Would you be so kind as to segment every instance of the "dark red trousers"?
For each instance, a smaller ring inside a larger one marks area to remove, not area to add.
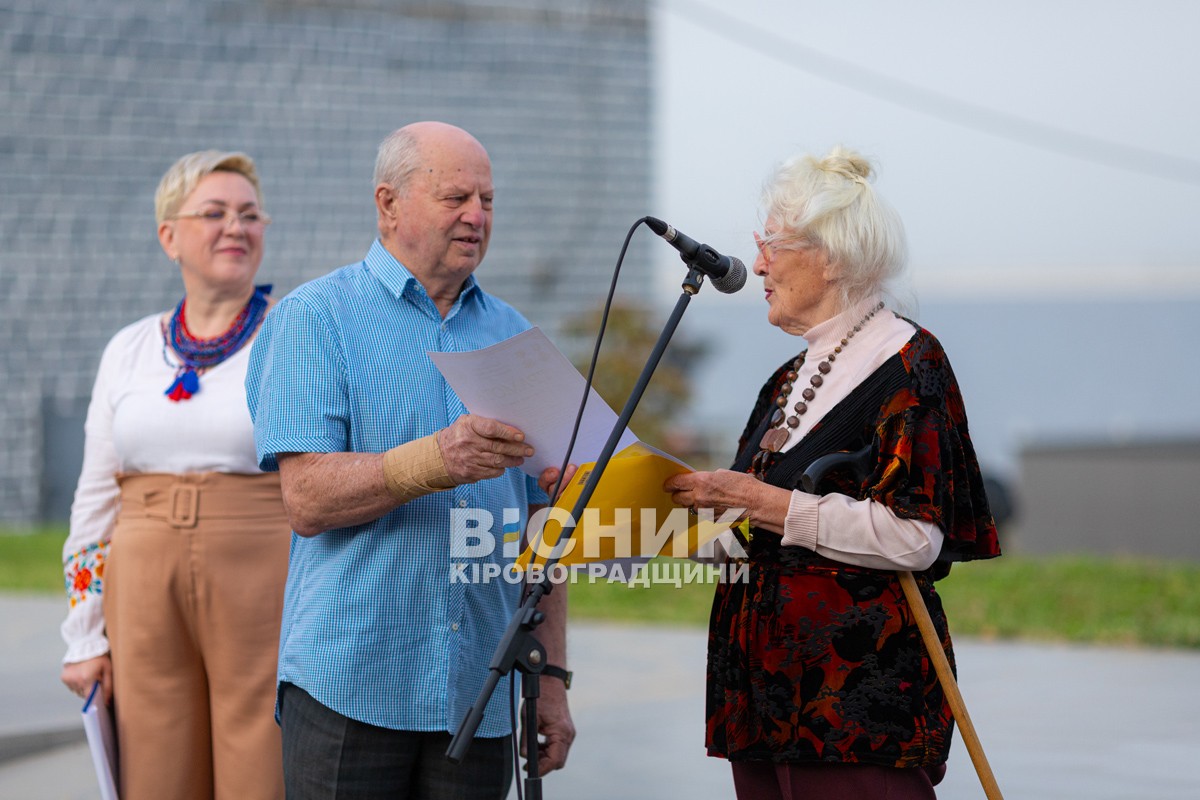
[[[780,764],[764,761],[740,761],[731,763],[737,797],[742,800],[876,800],[937,800],[933,787],[945,775],[945,765],[928,769],[912,768],[908,769],[856,764]]]

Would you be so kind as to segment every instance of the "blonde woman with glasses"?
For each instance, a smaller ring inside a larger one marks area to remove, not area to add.
[[[155,198],[159,243],[181,272],[185,295],[172,310],[148,316],[117,332],[103,352],[85,424],[85,453],[64,550],[64,579],[71,606],[61,631],[68,646],[61,678],[81,698],[96,689],[114,707],[120,755],[119,784],[124,800],[173,797],[282,798],[281,740],[273,714],[278,635],[290,537],[277,475],[259,471],[243,386],[250,346],[270,305],[269,286],[255,286],[268,218],[253,160],[243,153],[210,151],[183,156],[162,177]]]

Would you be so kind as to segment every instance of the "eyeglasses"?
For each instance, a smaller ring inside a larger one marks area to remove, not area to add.
[[[762,236],[757,231],[753,233],[753,237],[760,256],[763,260],[765,265],[769,266],[771,262],[771,253],[769,244],[765,242]]]
[[[787,234],[769,234],[754,232],[753,235],[756,246],[764,262],[764,266],[770,267],[774,256],[774,249],[802,249],[798,247],[791,247],[783,248],[779,247],[780,243],[786,242],[791,243],[806,243],[802,236]]]
[[[214,225],[227,226],[231,218],[236,220],[246,229],[260,229],[270,224],[271,218],[264,212],[257,210],[249,210],[238,212],[230,208],[218,208],[215,207],[196,211],[179,213],[170,218],[175,219],[190,218],[200,220]]]
[[[773,247],[783,238],[776,234],[760,234],[754,231],[753,235],[757,249],[767,267],[771,265],[773,258]]]

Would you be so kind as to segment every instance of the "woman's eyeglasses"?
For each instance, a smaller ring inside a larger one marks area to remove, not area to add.
[[[756,246],[765,266],[770,267],[777,249],[800,249],[806,244],[812,244],[801,236],[789,234],[770,234],[754,232],[753,235]],[[784,242],[790,243],[788,247],[782,248],[778,245]]]
[[[214,225],[227,226],[232,219],[236,219],[245,229],[260,229],[270,224],[271,218],[264,212],[256,210],[247,210],[239,212],[229,208],[218,208],[214,207],[190,212],[182,212],[175,215],[171,219],[180,219],[187,218],[196,219]]]
[[[771,245],[769,242],[770,237],[761,236],[758,232],[754,232],[753,237],[760,256],[766,266],[770,266],[772,259],[772,254]]]

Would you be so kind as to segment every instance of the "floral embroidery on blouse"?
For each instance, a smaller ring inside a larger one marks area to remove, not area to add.
[[[101,542],[90,545],[67,558],[64,563],[64,586],[72,608],[92,596],[102,595],[104,573],[109,547],[109,542]]]

